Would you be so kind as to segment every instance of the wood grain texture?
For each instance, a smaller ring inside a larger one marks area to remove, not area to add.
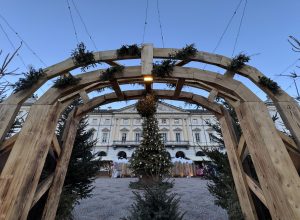
[[[245,102],[235,109],[239,119],[245,140],[258,176],[258,178],[270,212],[273,219],[300,219],[300,184],[299,176],[289,156],[285,146],[277,131],[265,105],[263,103]]]
[[[229,114],[225,108],[222,108],[223,112],[223,116],[219,117],[219,121],[228,157],[233,178],[240,203],[241,208],[245,219],[247,220],[258,219],[256,211],[253,202],[244,173],[242,164],[239,157],[237,153],[237,146],[238,144],[236,135],[233,127],[233,123]]]
[[[49,193],[44,209],[42,217],[43,220],[54,220],[55,218],[57,209],[65,178],[67,172],[68,166],[72,151],[74,142],[75,141],[77,128],[79,121],[79,119],[75,118],[73,118],[74,114],[74,110],[69,116],[66,128],[67,134],[64,141],[63,142],[63,147],[61,155],[58,160],[56,168],[54,172],[54,178],[52,184],[50,188]]]

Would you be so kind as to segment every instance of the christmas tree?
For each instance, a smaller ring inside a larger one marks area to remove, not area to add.
[[[145,187],[143,193],[134,192],[135,196],[135,202],[132,206],[130,211],[130,215],[122,220],[182,220],[184,215],[179,210],[179,203],[180,199],[176,195],[175,193],[169,194],[167,188],[156,185],[153,187]]]
[[[138,176],[143,183],[149,183],[152,181],[161,181],[163,177],[169,174],[172,165],[170,156],[165,147],[161,139],[159,132],[158,122],[155,116],[157,105],[157,101],[153,95],[147,95],[146,97],[138,101],[136,108],[138,112],[143,118],[143,135],[142,133],[143,139],[134,154],[130,161],[130,168],[133,170],[134,174]]]

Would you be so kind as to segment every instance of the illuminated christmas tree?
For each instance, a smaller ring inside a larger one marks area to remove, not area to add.
[[[165,147],[162,141],[161,136],[159,132],[158,122],[155,116],[157,105],[157,101],[153,95],[147,95],[146,97],[138,101],[136,108],[138,112],[143,118],[143,138],[141,142],[139,147],[137,148],[130,161],[130,167],[133,171],[144,183],[148,183],[152,181],[161,181],[163,177],[168,175],[170,171],[172,165],[170,156]]]

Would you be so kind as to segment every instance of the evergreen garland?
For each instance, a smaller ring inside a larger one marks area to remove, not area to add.
[[[166,83],[167,87],[171,89],[177,88],[176,87],[176,83]]]
[[[36,70],[32,67],[30,67],[29,72],[22,74],[26,77],[25,78],[21,78],[13,85],[14,91],[13,89],[13,93],[16,93],[23,90],[29,89],[35,84],[39,81],[38,80],[46,75],[44,71],[42,69]]]
[[[192,57],[193,57],[197,54],[198,50],[195,48],[195,44],[191,44],[189,45],[185,45],[187,46],[178,51],[172,54],[170,54],[170,57],[175,59],[184,60],[188,60]]]
[[[176,61],[169,59],[165,60],[164,60],[159,63],[157,62],[153,64],[152,74],[157,77],[161,77],[163,78],[171,76],[172,73],[175,65]]]
[[[250,57],[242,53],[239,54],[233,58],[231,62],[228,67],[229,70],[235,72],[242,68],[245,64],[245,63],[250,61]]]
[[[129,56],[141,56],[141,49],[136,45],[138,44],[134,44],[132,45],[122,45],[120,49],[117,50],[117,55],[118,57]]]
[[[53,87],[62,89],[63,88],[68,87],[66,86],[74,85],[78,84],[81,79],[82,78],[74,77],[73,75],[69,74],[65,75],[67,76],[62,76],[56,80],[55,79]]]
[[[167,188],[159,186],[152,187],[146,187],[143,193],[133,192],[135,196],[135,203],[131,206],[130,215],[122,220],[182,220],[184,216],[184,213],[179,212],[179,205],[180,199],[175,197],[178,195],[174,193],[169,194]]]
[[[125,67],[123,66],[112,66],[114,67],[107,68],[105,72],[104,71],[100,77],[100,80],[103,81],[108,81],[113,79],[114,78],[114,74],[118,72],[123,72],[123,71]]]
[[[271,79],[266,77],[267,76],[259,76],[259,83],[270,90],[273,94],[278,94],[279,92],[280,87],[279,86],[276,82]]]
[[[71,54],[72,59],[75,65],[80,66],[82,71],[85,71],[91,67],[95,67],[96,66],[96,62],[93,53],[87,50],[85,44],[82,42],[78,44],[76,49],[73,50]]]

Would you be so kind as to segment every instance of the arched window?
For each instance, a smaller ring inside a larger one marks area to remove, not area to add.
[[[121,151],[117,154],[119,160],[120,159],[127,159],[127,155],[126,152],[122,151]]]
[[[176,152],[176,153],[175,157],[178,158],[185,158],[185,156],[184,152],[180,151]]]
[[[107,153],[103,151],[100,151],[98,154],[98,156],[107,156]]]
[[[205,156],[205,155],[202,151],[198,151],[197,153],[196,151],[196,156]]]

